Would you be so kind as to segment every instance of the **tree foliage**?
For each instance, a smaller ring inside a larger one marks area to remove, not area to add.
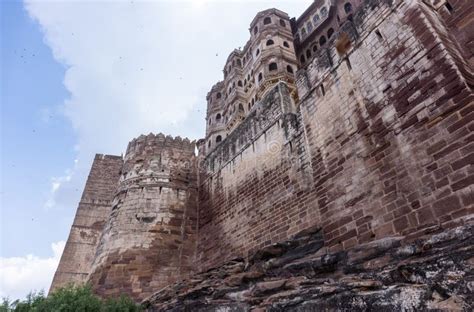
[[[103,300],[92,293],[90,286],[75,286],[71,285],[66,287],[58,289],[53,293],[46,297],[44,292],[32,292],[23,300],[19,300],[11,301],[7,298],[3,298],[0,307],[0,312],[137,312],[142,311],[141,307],[133,302],[129,297],[123,296],[119,298]]]

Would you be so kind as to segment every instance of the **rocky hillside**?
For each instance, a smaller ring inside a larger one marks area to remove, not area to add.
[[[400,237],[385,238],[344,252],[327,253],[320,230],[314,229],[300,233],[294,239],[262,249],[248,259],[235,259],[221,266],[199,274],[190,279],[161,290],[143,302],[149,311],[224,311],[228,312],[253,311],[472,311],[474,303],[474,234],[474,224],[472,220],[462,226],[446,231],[433,227],[432,232],[412,242],[407,242]]]

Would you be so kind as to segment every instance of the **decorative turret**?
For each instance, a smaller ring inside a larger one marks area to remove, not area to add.
[[[297,62],[293,45],[293,39],[289,16],[285,13],[276,9],[268,9],[257,14],[250,25],[251,38],[242,50],[236,49],[230,53],[223,70],[224,80],[213,86],[207,97],[208,105],[207,115],[206,146],[207,153],[213,149],[246,118],[255,105],[270,88],[280,81],[285,81],[295,91],[294,74],[297,69]]]

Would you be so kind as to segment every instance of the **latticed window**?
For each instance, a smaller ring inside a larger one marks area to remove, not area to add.
[[[344,6],[345,13],[348,14],[352,11],[352,4],[350,3],[346,3]]]
[[[328,15],[328,11],[326,7],[322,7],[320,11],[321,15],[321,16],[326,17]]]
[[[316,26],[318,24],[320,20],[320,16],[317,14],[316,13],[313,17],[313,21]]]

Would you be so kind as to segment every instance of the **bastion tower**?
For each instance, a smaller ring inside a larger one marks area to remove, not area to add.
[[[127,293],[136,299],[142,299],[156,290],[192,272],[191,261],[195,246],[197,203],[197,193],[195,143],[179,137],[173,138],[169,136],[149,134],[147,137],[143,135],[130,142],[126,152],[118,186],[112,202],[110,215],[101,236],[88,280],[97,294],[111,296]]]

